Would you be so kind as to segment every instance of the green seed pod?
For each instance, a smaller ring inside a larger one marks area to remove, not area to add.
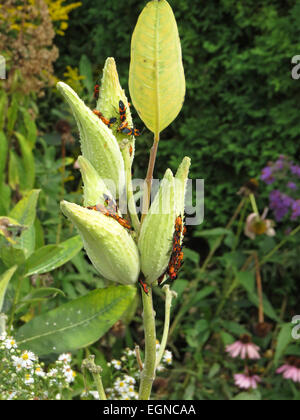
[[[77,123],[79,129],[81,141],[81,148],[83,156],[89,160],[105,183],[109,189],[111,180],[116,187],[118,194],[125,189],[125,174],[123,158],[117,141],[111,130],[91,111],[71,88],[63,82],[59,82],[57,85],[58,90],[62,93],[71,108]]]
[[[168,265],[172,248],[172,241],[176,216],[175,207],[175,184],[173,174],[169,168],[165,175],[148,213],[145,218],[141,228],[138,244],[141,256],[141,269],[145,276],[147,284],[151,284],[158,279]]]
[[[175,178],[175,194],[176,216],[180,216],[183,217],[184,215],[185,200],[186,186],[189,170],[191,163],[191,159],[188,157],[184,157],[176,173]]]
[[[101,178],[98,173],[90,162],[82,156],[79,156],[78,161],[84,185],[83,189],[84,195],[84,207],[93,206],[99,204],[104,204],[106,195],[110,198],[113,198],[112,195]]]
[[[126,229],[119,224],[116,220],[94,210],[90,210],[69,202],[61,201],[61,207],[62,211],[74,224],[78,230],[83,240],[84,247],[91,261],[100,274],[106,279],[126,285],[132,285],[137,281],[140,269],[139,258],[139,253],[136,245],[132,238]]]
[[[120,84],[115,61],[113,57],[108,57],[105,63],[100,89],[99,98],[97,102],[97,109],[108,119],[113,117],[117,118],[117,122],[112,126],[112,130],[116,137],[122,150],[126,148],[132,147],[131,162],[132,162],[134,154],[134,148],[135,140],[134,136],[125,135],[117,130],[121,122],[119,112],[119,101],[122,100],[126,109],[126,118],[129,127],[133,127],[133,123],[128,101],[124,91]]]

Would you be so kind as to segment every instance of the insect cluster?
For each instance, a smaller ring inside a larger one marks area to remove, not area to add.
[[[126,109],[125,105],[121,99],[119,102],[119,106],[118,110],[120,118],[121,123],[118,128],[117,131],[127,135],[132,137],[132,135],[136,137],[141,135],[143,133],[137,129],[133,127],[128,127],[128,122],[126,118]],[[101,112],[97,110],[93,110],[94,114],[98,116],[102,121],[105,124],[110,128],[117,120],[117,118],[113,117],[109,119],[105,118]],[[97,101],[99,97],[100,88],[100,84],[96,84],[94,88],[94,97]]]
[[[126,229],[131,230],[132,228],[129,222],[118,214],[118,209],[117,205],[114,200],[106,195],[104,195],[104,200],[105,198],[104,204],[96,204],[95,206],[91,206],[87,207],[88,209],[98,211],[105,215],[114,219],[121,225],[126,228]]]
[[[171,256],[167,267],[164,273],[160,276],[158,280],[158,284],[161,284],[163,280],[166,274],[171,280],[175,280],[181,267],[182,267],[184,262],[183,259],[183,252],[182,239],[186,232],[186,228],[183,224],[182,216],[177,216],[175,223],[175,230],[173,235]]]

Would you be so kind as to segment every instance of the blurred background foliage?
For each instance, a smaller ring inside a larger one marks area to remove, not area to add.
[[[185,154],[192,157],[191,178],[205,178],[205,216],[203,225],[188,228],[185,257],[187,262],[174,286],[180,297],[174,304],[174,321],[171,327],[170,345],[177,363],[170,379],[156,384],[157,396],[164,398],[213,398],[218,394],[220,398],[231,398],[236,390],[228,382],[235,367],[233,362],[224,361],[223,347],[242,333],[255,331],[258,304],[253,269],[247,271],[247,258],[256,252],[261,261],[285,236],[286,230],[296,228],[296,222],[285,219],[276,225],[276,239],[262,236],[252,242],[242,234],[245,218],[251,211],[248,200],[241,212],[228,224],[242,198],[236,194],[250,177],[259,180],[257,202],[261,212],[268,203],[269,188],[260,180],[261,170],[282,153],[299,163],[299,147],[300,124],[298,114],[300,82],[291,78],[291,58],[300,51],[300,2],[296,0],[195,1],[169,0],[177,20],[182,45],[187,91],[183,109],[173,124],[162,133],[154,177],[160,178],[168,165],[174,171]],[[81,183],[76,161],[80,152],[77,129],[72,116],[54,86],[58,79],[68,83],[90,107],[94,108],[93,88],[99,79],[106,57],[115,57],[122,86],[129,96],[127,83],[130,57],[130,40],[137,18],[146,3],[135,0],[85,0],[80,3],[69,0],[4,0],[0,6],[0,54],[6,58],[8,79],[0,83],[0,216],[7,216],[15,205],[34,188],[40,189],[36,217],[31,228],[35,234],[30,253],[49,244],[59,245],[76,233],[60,214],[59,201],[63,198],[80,204]],[[271,351],[259,368],[266,377],[265,398],[273,398],[281,393],[286,398],[298,395],[295,387],[267,377],[275,352],[279,361],[289,343],[287,339],[278,351],[276,344],[283,322],[289,322],[299,307],[299,235],[288,239],[285,251],[272,255],[261,267],[265,296],[265,315],[274,328],[266,337],[258,338],[258,345]],[[50,309],[105,285],[82,252],[61,266],[34,279],[27,277],[24,290],[19,294],[20,302],[41,287],[62,289],[64,295],[52,292],[49,298],[20,305],[15,315],[15,321],[19,325]],[[141,313],[139,306],[136,313],[123,318],[121,327],[106,335],[90,351],[100,354],[100,359],[118,357],[124,344],[130,346],[142,340]],[[134,163],[134,177],[144,178],[152,137],[146,131],[136,142],[136,157]],[[5,307],[8,313],[13,313],[18,280],[15,275],[8,289]],[[160,332],[163,324],[162,292],[157,289],[157,323]],[[15,235],[8,234],[0,222],[1,246],[4,250]],[[5,259],[2,250],[1,273],[16,261]],[[26,272],[26,261],[21,261],[17,273]],[[142,123],[133,109],[135,125],[142,129]],[[130,321],[133,328],[124,328]],[[174,386],[167,393],[168,383]],[[76,356],[81,360],[83,351]],[[288,354],[296,354],[291,348]]]

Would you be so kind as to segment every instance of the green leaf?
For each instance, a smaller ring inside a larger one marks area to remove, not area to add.
[[[0,96],[0,131],[2,131],[4,127],[4,124],[6,115],[7,97],[7,96],[4,90],[2,88]]]
[[[7,162],[8,148],[8,144],[7,139],[4,133],[2,132],[0,132],[0,179],[1,185],[4,180],[4,173],[6,166]]]
[[[293,326],[291,323],[287,323],[282,325],[280,331],[278,335],[276,349],[274,358],[274,362],[276,365],[279,361],[279,360],[284,353],[285,350],[292,340],[292,330]]]
[[[248,293],[248,297],[251,302],[258,307],[259,305],[259,301],[257,293],[255,286],[255,280],[254,273],[248,272],[239,272],[237,275],[240,283]],[[271,319],[277,322],[279,321],[279,318],[274,309],[272,305],[266,296],[264,294],[263,299],[263,306],[265,314]]]
[[[20,179],[22,188],[24,190],[29,190],[33,188],[35,179],[35,165],[33,153],[32,153],[30,144],[27,141],[23,135],[19,133],[15,133],[19,143],[22,156],[22,161],[24,168],[24,172],[22,178]]]
[[[27,272],[26,277],[34,274],[39,274],[46,273],[55,269],[61,266],[73,258],[81,249],[83,245],[80,236],[75,236],[57,245],[47,245],[36,250],[27,261]]]
[[[93,291],[86,295],[63,305],[42,315],[38,316],[20,328],[17,333],[16,339],[20,347],[32,350],[37,354],[41,356],[53,353],[60,353],[68,351],[72,351],[89,345],[98,340],[102,335],[106,333],[111,326],[120,319],[122,315],[131,303],[136,293],[136,288],[131,286],[118,286]]]
[[[17,119],[19,103],[17,95],[13,95],[10,107],[8,108],[7,115],[7,124],[6,128],[9,136],[11,134],[13,130]]]
[[[200,231],[195,233],[195,236],[200,237],[206,237],[204,238],[219,236],[226,235],[232,232],[228,229],[222,228],[215,228],[213,229],[208,229]]]
[[[36,209],[37,201],[39,194],[40,190],[34,189],[25,195],[23,199],[19,201],[9,214],[10,217],[16,220],[21,224],[30,227],[34,222],[36,214]]]
[[[261,400],[261,395],[259,391],[255,390],[251,392],[243,392],[239,394],[230,400],[236,401],[240,400],[259,401]]]
[[[20,184],[20,173],[22,173],[21,166],[19,160],[19,158],[16,153],[12,150],[10,150],[9,153],[8,175],[8,182],[10,187],[15,190]]]
[[[59,294],[65,296],[64,292],[61,290],[56,288],[48,287],[42,287],[40,288],[39,288],[32,290],[29,294],[22,298],[21,303],[24,303],[29,300],[34,298],[47,297],[51,295],[57,296],[55,295]]]
[[[131,48],[131,58],[129,74],[129,88],[132,101],[140,117],[148,128],[157,135],[175,119],[182,107],[185,93],[185,80],[182,62],[181,48],[176,21],[172,9],[166,0],[152,0],[145,7],[139,17],[132,37]]]
[[[29,113],[26,108],[21,108],[21,112],[23,113],[24,124],[27,132],[26,135],[27,142],[31,150],[32,150],[35,144],[37,136],[37,128],[34,120]]]
[[[15,265],[3,273],[0,277],[0,312],[1,312],[5,295],[8,284],[15,272],[17,268],[17,266]]]
[[[93,79],[93,75],[92,66],[90,61],[88,57],[84,54],[83,54],[80,59],[79,65],[80,75],[84,76],[83,83],[88,92],[94,91],[93,90],[94,83]]]

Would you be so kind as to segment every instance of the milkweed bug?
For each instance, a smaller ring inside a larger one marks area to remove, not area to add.
[[[127,134],[129,136],[133,135],[133,136],[137,137],[141,135],[142,133],[137,129],[133,127],[134,128],[130,128],[126,126],[127,127],[125,127],[121,130],[120,130],[123,134]]]
[[[115,117],[109,119],[109,120],[105,118],[101,112],[97,110],[93,110],[93,113],[99,117],[105,125],[106,124],[110,129],[111,127],[117,120],[116,118],[113,118]]]
[[[97,101],[99,97],[100,88],[100,85],[98,84],[97,83],[94,87],[94,97]]]
[[[158,284],[161,284],[165,275],[167,275],[171,280],[175,280],[181,267],[182,267],[184,263],[183,259],[184,255],[182,249],[181,240],[182,236],[186,233],[186,229],[183,223],[181,216],[178,216],[175,221],[175,225],[173,237],[172,242],[172,249],[170,259],[168,265],[166,269],[158,279]]]
[[[147,285],[140,277],[139,280],[138,280],[142,288],[146,295],[148,295],[149,291],[148,285]]]
[[[126,108],[122,100],[120,100],[119,103],[119,110],[120,118],[121,122],[125,122],[126,120]]]
[[[104,206],[103,204],[98,204],[94,206],[91,206],[87,207],[88,209],[98,211],[105,215],[105,216],[113,218],[115,220],[122,226],[129,230],[133,229],[132,228],[129,222],[125,219],[120,216],[119,215],[117,206],[113,199],[112,199],[106,195],[104,195],[105,202]]]

